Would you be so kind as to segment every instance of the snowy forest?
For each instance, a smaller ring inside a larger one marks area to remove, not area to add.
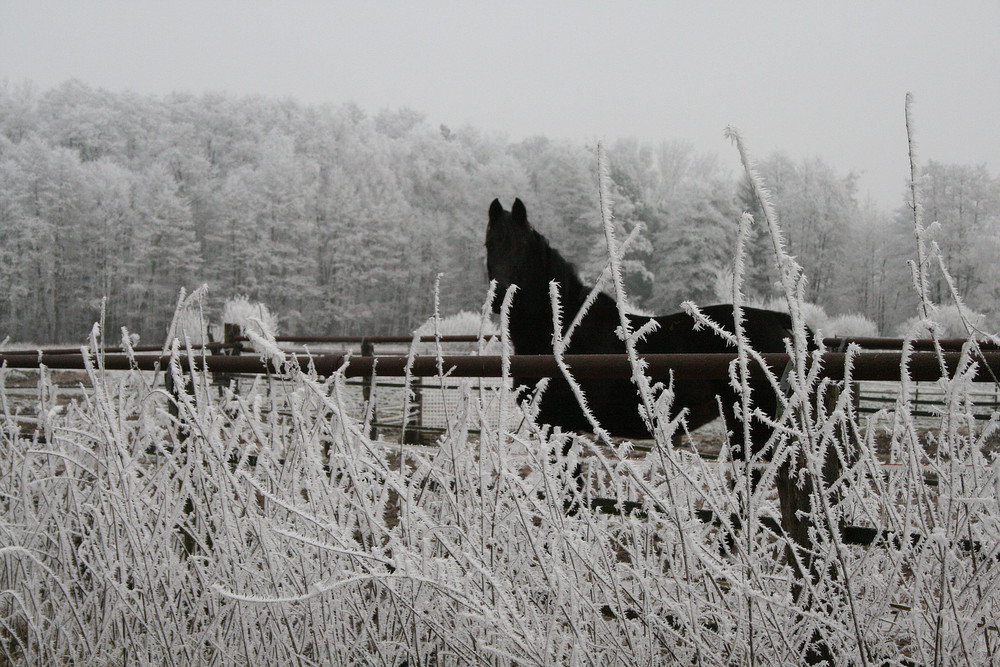
[[[39,343],[82,341],[103,308],[108,332],[122,326],[158,342],[171,317],[180,290],[207,284],[212,308],[239,294],[269,305],[285,334],[406,334],[429,317],[435,278],[441,273],[441,311],[479,310],[486,292],[483,241],[487,204],[496,196],[508,203],[516,196],[528,203],[534,223],[591,283],[605,262],[593,146],[538,137],[515,142],[469,127],[434,127],[417,111],[406,109],[371,112],[353,104],[312,106],[285,99],[218,94],[150,96],[105,91],[74,81],[41,92],[30,84],[0,85],[0,338]],[[702,305],[727,300],[728,270],[741,211],[755,212],[755,200],[745,178],[714,155],[700,154],[683,141],[648,143],[623,138],[606,144],[617,222],[623,231],[645,227],[625,267],[626,287],[634,306],[652,312],[675,312],[686,298]],[[912,255],[912,212],[908,209],[907,174],[900,174],[900,206],[891,212],[859,199],[853,174],[839,173],[819,157],[796,161],[779,152],[760,161],[758,166],[780,212],[789,247],[808,277],[807,300],[830,315],[859,315],[885,335],[894,335],[917,308],[906,259]],[[994,331],[1000,316],[1000,182],[982,166],[943,164],[930,160],[920,175],[926,219],[965,301]],[[745,289],[750,298],[764,304],[778,294],[769,239],[759,228],[750,244]],[[943,281],[930,285],[932,300],[946,305],[948,290]]]

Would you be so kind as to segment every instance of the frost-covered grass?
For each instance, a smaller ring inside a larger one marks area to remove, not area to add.
[[[591,495],[640,501],[643,510],[616,516],[583,507],[566,513],[566,466],[552,460],[563,440],[529,428],[516,433],[485,431],[478,442],[465,437],[487,411],[501,409],[494,396],[470,391],[450,433],[434,453],[366,439],[364,424],[344,413],[344,379],[292,374],[272,388],[292,410],[285,418],[237,395],[220,398],[201,376],[179,410],[187,438],[179,441],[163,389],[145,373],[107,374],[91,369],[88,399],[62,414],[48,412],[40,436],[26,437],[7,420],[0,443],[0,587],[0,637],[5,657],[17,664],[494,664],[793,664],[818,627],[845,663],[863,664],[905,655],[924,663],[997,660],[1000,570],[997,467],[978,452],[983,428],[963,418],[964,378],[950,384],[953,401],[933,457],[922,451],[908,420],[904,395],[894,416],[893,457],[905,465],[885,476],[879,469],[872,434],[862,432],[857,460],[841,477],[843,500],[831,510],[839,521],[925,536],[917,546],[906,539],[870,547],[849,546],[818,528],[814,551],[829,567],[808,598],[793,599],[794,576],[784,559],[784,541],[754,523],[736,534],[737,549],[722,556],[725,534],[695,513],[708,508],[721,517],[746,512],[731,490],[742,474],[733,464],[705,462],[685,447],[660,443],[643,461],[617,457],[609,450],[587,458]],[[831,438],[853,417],[846,406],[816,423]],[[778,515],[773,493],[753,497],[754,517]],[[928,485],[918,465],[937,472],[938,486]],[[571,457],[593,445],[580,437]],[[962,540],[978,542],[981,551],[964,550]]]

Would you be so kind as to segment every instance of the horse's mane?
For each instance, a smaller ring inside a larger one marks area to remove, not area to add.
[[[563,309],[577,308],[581,305],[590,291],[590,287],[584,284],[579,276],[575,265],[564,258],[559,251],[551,246],[545,236],[531,228],[532,244],[539,249],[547,283],[553,281],[559,282],[561,293]]]

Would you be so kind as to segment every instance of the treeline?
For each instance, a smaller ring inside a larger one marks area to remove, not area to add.
[[[522,197],[536,226],[592,280],[604,263],[593,147],[541,138],[515,142],[471,128],[431,127],[419,113],[407,109],[370,114],[353,105],[309,106],[272,98],[174,94],[161,97],[109,92],[70,82],[40,93],[28,85],[0,86],[0,338],[43,343],[81,341],[99,315],[103,296],[107,331],[125,326],[152,342],[161,339],[180,289],[208,283],[211,307],[237,294],[267,303],[287,333],[340,334],[408,332],[429,316],[437,274],[443,313],[480,308],[487,288],[482,243],[488,202]],[[725,298],[739,213],[757,208],[745,184],[710,156],[699,155],[685,144],[620,141],[607,147],[621,233],[641,223],[646,228],[627,265],[627,284],[636,306],[659,312],[674,311],[685,298],[707,304]],[[808,298],[832,313],[859,313],[887,332],[916,312],[905,259],[914,255],[911,215],[903,205],[894,216],[858,203],[852,176],[839,175],[819,159],[797,162],[776,154],[759,166],[774,193],[791,248],[809,276]],[[983,168],[930,164],[924,174],[926,219],[942,222],[935,234],[957,287],[971,306],[995,318],[1000,300],[997,265],[999,184]],[[760,228],[750,247],[747,293],[762,302],[777,295],[769,242]],[[937,278],[933,297],[946,302],[947,283]]]

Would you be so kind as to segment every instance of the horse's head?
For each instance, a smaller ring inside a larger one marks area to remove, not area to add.
[[[532,252],[532,242],[535,235],[527,219],[526,208],[520,199],[515,199],[511,211],[505,211],[499,200],[495,198],[489,209],[489,220],[486,233],[487,267],[489,279],[496,281],[497,287],[492,306],[495,313],[499,314],[504,296],[511,285],[517,285],[522,291],[531,281],[532,269],[535,258]]]

